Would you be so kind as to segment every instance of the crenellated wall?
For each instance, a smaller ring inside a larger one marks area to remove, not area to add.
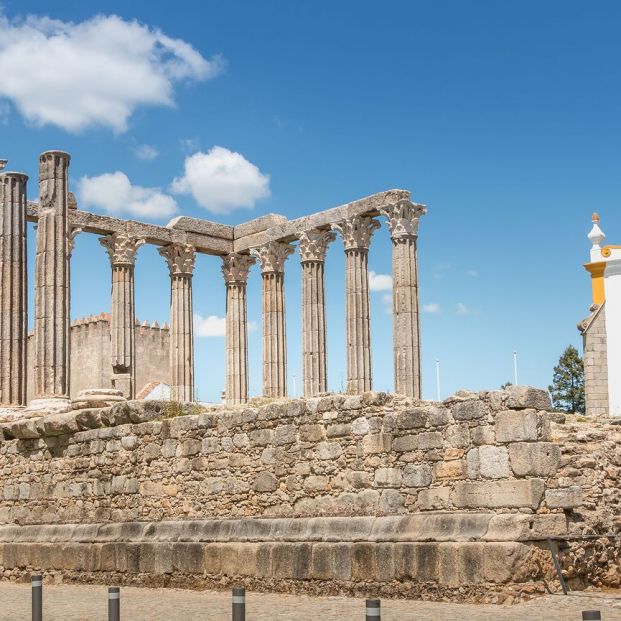
[[[99,315],[87,317],[71,322],[71,374],[70,397],[75,398],[81,390],[89,388],[111,388],[111,378],[112,372],[111,361],[110,316],[104,312]],[[160,327],[156,322],[152,324],[137,322],[135,330],[137,367],[136,372],[136,384],[138,391],[150,382],[170,383],[169,341],[169,330],[167,326]],[[35,353],[34,342],[34,334],[29,334],[28,339],[28,380],[27,393],[29,402],[34,396],[34,357]]]

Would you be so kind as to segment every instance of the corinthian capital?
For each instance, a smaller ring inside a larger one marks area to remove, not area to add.
[[[259,260],[262,273],[280,273],[284,272],[284,262],[294,251],[293,247],[289,243],[285,242],[273,241],[268,243],[263,246],[251,249],[250,253]]]
[[[106,249],[112,266],[134,266],[137,249],[146,242],[144,239],[133,236],[128,232],[115,232],[99,239],[100,244]]]
[[[299,246],[302,263],[309,261],[324,262],[325,256],[328,244],[334,240],[336,236],[333,232],[325,230],[311,229],[300,234],[299,239]]]
[[[67,253],[68,257],[71,257],[74,247],[75,239],[77,235],[83,232],[83,228],[76,226],[68,226],[67,243]]]
[[[256,261],[255,257],[247,255],[243,255],[238,253],[232,253],[222,257],[223,264],[222,267],[222,271],[226,284],[233,284],[235,283],[246,284],[250,268]]]
[[[191,277],[193,272],[195,260],[195,249],[191,244],[179,243],[173,243],[166,246],[160,247],[158,253],[166,259],[171,277],[176,276],[182,276]]]
[[[427,212],[426,206],[419,204],[413,203],[408,200],[402,200],[395,203],[380,208],[380,213],[386,217],[391,236],[393,240],[408,238],[416,238],[418,233],[419,218]]]
[[[330,225],[332,229],[339,232],[343,239],[345,250],[360,249],[368,250],[371,237],[374,231],[382,225],[378,222],[369,216],[356,215],[339,223]]]

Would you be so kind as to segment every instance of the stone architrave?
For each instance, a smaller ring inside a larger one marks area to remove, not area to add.
[[[183,243],[174,243],[157,249],[159,253],[166,259],[169,269],[171,282],[171,307],[170,316],[171,320],[170,337],[171,389],[171,398],[176,401],[189,402],[194,401],[194,373],[193,328],[192,280],[195,259],[195,249],[191,244]]]
[[[324,264],[328,244],[336,239],[335,233],[325,230],[314,229],[303,232],[299,237],[299,246],[302,270],[302,321],[303,351],[302,355],[303,369],[303,397],[311,397],[327,391],[327,364],[326,319],[324,277]]]
[[[222,271],[226,286],[226,379],[225,400],[228,405],[242,404],[248,402],[248,348],[247,325],[247,307],[246,290],[249,271],[255,260],[253,256],[232,253],[222,257]]]
[[[343,239],[346,257],[346,327],[347,349],[347,369],[348,373],[347,392],[351,394],[359,394],[372,389],[370,334],[370,309],[368,275],[368,250],[373,232],[380,227],[380,223],[368,216],[358,215],[332,225],[332,229],[338,231]]]
[[[39,161],[39,208],[36,241],[35,276],[35,394],[37,399],[29,405],[35,410],[39,405],[51,408],[50,399],[57,399],[58,409],[65,400],[69,405],[70,373],[70,260],[71,242],[77,231],[71,231],[68,224],[68,171],[70,155],[60,151],[48,151],[41,155]]]
[[[263,337],[263,396],[272,398],[285,397],[287,393],[286,329],[285,314],[284,283],[284,264],[286,260],[294,251],[290,243],[274,241],[257,248],[251,249],[251,254],[257,258],[260,264],[262,273],[262,315]]]
[[[136,237],[127,230],[101,237],[99,241],[106,250],[110,259],[112,275],[111,298],[111,359],[112,373],[111,380],[112,388],[120,390],[125,398],[134,399],[136,391],[135,380],[136,376],[135,331],[135,308],[134,271],[137,248],[146,243],[144,239]]]
[[[27,359],[26,355],[27,333],[27,273],[26,250],[26,191],[28,178],[25,174],[10,172],[0,174],[0,359],[0,406],[22,406],[26,404]]]
[[[419,220],[426,212],[425,206],[403,200],[380,209],[381,214],[386,217],[392,240],[393,320],[393,339],[395,392],[417,399],[421,398],[421,375],[418,286],[417,255],[416,248]]]

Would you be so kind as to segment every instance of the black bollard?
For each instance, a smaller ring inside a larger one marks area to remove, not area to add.
[[[32,621],[42,621],[42,575],[35,575],[31,577],[32,591]]]
[[[380,621],[380,599],[366,599],[366,621]]]
[[[598,610],[589,610],[587,611],[582,611],[582,617],[583,621],[601,621],[601,612]]]
[[[120,621],[120,587],[109,587],[108,592],[108,621]]]
[[[232,621],[245,621],[245,588],[233,588],[232,593]]]

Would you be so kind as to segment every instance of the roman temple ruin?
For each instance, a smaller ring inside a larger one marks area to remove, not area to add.
[[[621,586],[621,528],[621,428],[605,416],[589,420],[552,411],[548,391],[522,386],[479,392],[461,391],[439,403],[421,399],[421,385],[416,244],[419,220],[426,210],[402,190],[391,190],[295,220],[272,214],[232,227],[183,216],[162,227],[80,211],[68,191],[69,155],[54,150],[40,155],[39,204],[27,202],[25,174],[0,173],[1,261],[0,380],[0,580],[23,580],[28,573],[43,572],[48,580],[204,588],[237,585],[253,589],[400,597],[507,602],[561,589],[560,572],[571,589]],[[220,256],[226,287],[226,404],[210,405],[195,403],[192,289],[196,253]],[[392,237],[394,394],[372,391],[369,304],[368,252],[373,233],[385,221]],[[112,265],[112,314],[70,326],[70,259],[76,234],[98,234]],[[347,385],[343,395],[327,392],[326,302],[324,288],[326,248],[340,236],[345,254]],[[170,328],[136,327],[134,283],[136,257],[144,243],[157,245],[170,274]],[[301,263],[303,399],[287,399],[285,269],[297,243]],[[263,398],[248,400],[247,281],[255,263],[262,281]],[[27,338],[26,222],[37,223],[34,334]],[[151,356],[149,373],[169,380],[173,399],[137,400],[144,356]],[[77,356],[81,371],[102,384],[71,394],[71,364]],[[88,352],[105,351],[106,364],[89,366]]]

